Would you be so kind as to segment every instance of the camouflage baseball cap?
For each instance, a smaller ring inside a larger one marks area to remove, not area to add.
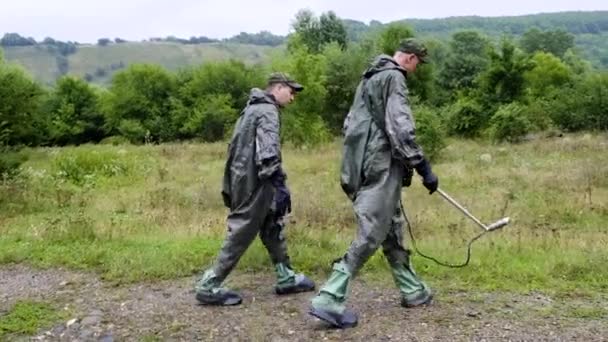
[[[304,89],[302,85],[298,83],[287,74],[286,73],[278,72],[274,72],[269,76],[268,81],[268,85],[270,85],[278,83],[286,84],[287,85],[297,92],[299,92],[303,90]]]
[[[417,56],[421,63],[427,63],[428,59],[427,54],[428,54],[426,46],[420,41],[414,38],[408,38],[403,40],[402,40],[399,46],[399,51],[407,53],[414,54]]]

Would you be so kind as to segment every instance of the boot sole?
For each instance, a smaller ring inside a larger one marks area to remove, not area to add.
[[[343,322],[338,320],[336,316],[326,311],[315,309],[314,307],[309,310],[309,314],[329,324],[333,327],[341,329],[352,328],[357,326],[358,322],[356,315],[354,316],[354,320],[350,322]]]
[[[275,287],[275,293],[278,295],[284,295],[293,294],[297,293],[314,291],[315,290],[315,286],[311,286],[313,287],[297,287],[281,288]]]
[[[234,297],[230,298],[222,299],[215,298],[201,294],[196,294],[196,298],[199,303],[203,305],[224,306],[231,306],[238,305],[242,303],[242,298],[238,298]]]
[[[401,303],[402,306],[406,308],[413,308],[421,306],[427,306],[431,304],[433,299],[433,294],[430,294],[425,298],[408,303],[404,302]]]

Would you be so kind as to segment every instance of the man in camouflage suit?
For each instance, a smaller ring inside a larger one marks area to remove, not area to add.
[[[432,193],[438,188],[438,180],[422,150],[416,143],[414,120],[407,98],[408,92],[406,84],[407,74],[415,72],[417,64],[425,62],[427,51],[423,44],[415,39],[411,38],[403,41],[393,56],[379,55],[365,72],[356,92],[349,114],[345,120],[343,158],[341,172],[341,186],[352,201],[358,224],[357,235],[345,255],[334,263],[333,272],[312,303],[310,314],[338,328],[354,327],[357,323],[357,315],[345,307],[351,281],[362,266],[381,245],[391,268],[394,280],[401,293],[403,307],[413,307],[429,303],[432,298],[431,290],[417,276],[410,262],[410,252],[403,247],[402,238],[404,218],[400,209],[402,185],[409,185],[414,168],[421,177],[425,187]]]
[[[283,217],[291,211],[291,202],[290,193],[286,185],[286,175],[282,167],[279,131],[279,109],[293,101],[296,93],[303,90],[302,86],[283,73],[273,73],[270,77],[265,91],[256,88],[252,89],[246,108],[242,111],[237,123],[229,146],[227,162],[225,168],[222,195],[225,204],[230,210],[227,220],[227,236],[214,265],[206,270],[195,286],[196,298],[200,303],[210,305],[236,305],[242,302],[241,296],[233,291],[220,286],[258,234],[269,253],[277,274],[276,294],[285,294],[314,290],[315,284],[302,274],[296,274],[291,267],[283,234]]]

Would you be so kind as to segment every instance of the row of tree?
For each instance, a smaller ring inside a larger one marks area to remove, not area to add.
[[[225,138],[246,102],[250,87],[263,87],[266,75],[274,70],[287,71],[306,87],[293,105],[285,109],[282,121],[283,138],[299,145],[325,142],[339,133],[362,72],[373,57],[380,53],[392,54],[401,39],[414,35],[413,29],[403,24],[393,24],[357,43],[348,40],[342,21],[330,12],[318,17],[304,10],[296,18],[286,51],[265,65],[251,66],[235,61],[208,63],[173,73],[157,65],[132,65],[116,73],[107,89],[95,87],[83,80],[71,76],[61,77],[53,88],[46,89],[32,79],[24,70],[0,59],[0,142],[1,146],[79,144],[111,139],[127,140],[136,143],[196,139],[215,141]],[[574,52],[571,39],[549,39],[564,33],[556,31],[535,31],[518,41],[505,38],[498,44],[476,31],[463,31],[452,35],[447,45],[433,40],[427,42],[433,61],[408,77],[410,96],[423,146],[432,154],[441,149],[446,134],[470,137],[487,136],[497,140],[516,141],[530,132],[552,128],[574,131],[608,129],[608,72],[594,69]]]
[[[184,44],[198,44],[224,42],[259,45],[276,46],[283,44],[286,40],[286,36],[275,35],[268,31],[262,31],[258,33],[250,33],[242,32],[230,38],[220,39],[211,38],[204,36],[193,36],[187,39],[173,36],[169,36],[164,38],[158,37],[153,37],[148,40],[152,42],[166,42]],[[17,33],[5,33],[0,39],[0,47],[33,46],[43,45],[46,46],[56,46],[61,49],[65,49],[66,46],[74,50],[80,45],[80,43],[71,41],[65,42],[48,37],[39,42],[32,37],[24,37]],[[97,39],[97,45],[102,46],[106,46],[112,44],[120,44],[127,43],[128,40],[117,37],[113,39],[105,37]]]

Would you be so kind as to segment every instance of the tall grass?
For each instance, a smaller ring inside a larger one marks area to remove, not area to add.
[[[59,265],[98,271],[106,279],[118,282],[140,281],[191,275],[212,262],[224,238],[226,210],[219,195],[226,148],[225,143],[212,144],[169,144],[157,146],[83,146],[58,149],[42,148],[27,151],[29,158],[18,177],[4,180],[0,187],[0,263],[24,262],[43,267]],[[433,285],[448,290],[473,288],[524,291],[539,290],[564,294],[588,294],[608,289],[608,180],[608,136],[586,134],[532,141],[520,144],[490,145],[481,141],[450,140],[443,156],[434,165],[441,187],[483,221],[490,222],[508,214],[513,220],[507,228],[487,235],[473,246],[473,257],[470,267],[456,270],[443,268],[417,256],[414,261],[417,270]],[[355,234],[356,227],[350,203],[339,187],[340,143],[336,142],[311,150],[284,149],[285,166],[293,196],[293,212],[286,231],[294,267],[320,275],[330,270],[330,262],[344,253]],[[404,189],[403,200],[419,247],[423,252],[452,263],[463,261],[467,240],[479,232],[478,228],[437,195],[429,196],[417,178],[411,187]],[[256,241],[240,262],[239,270],[271,271],[270,261],[261,243]],[[380,251],[367,263],[362,275],[390,282],[386,264]]]

